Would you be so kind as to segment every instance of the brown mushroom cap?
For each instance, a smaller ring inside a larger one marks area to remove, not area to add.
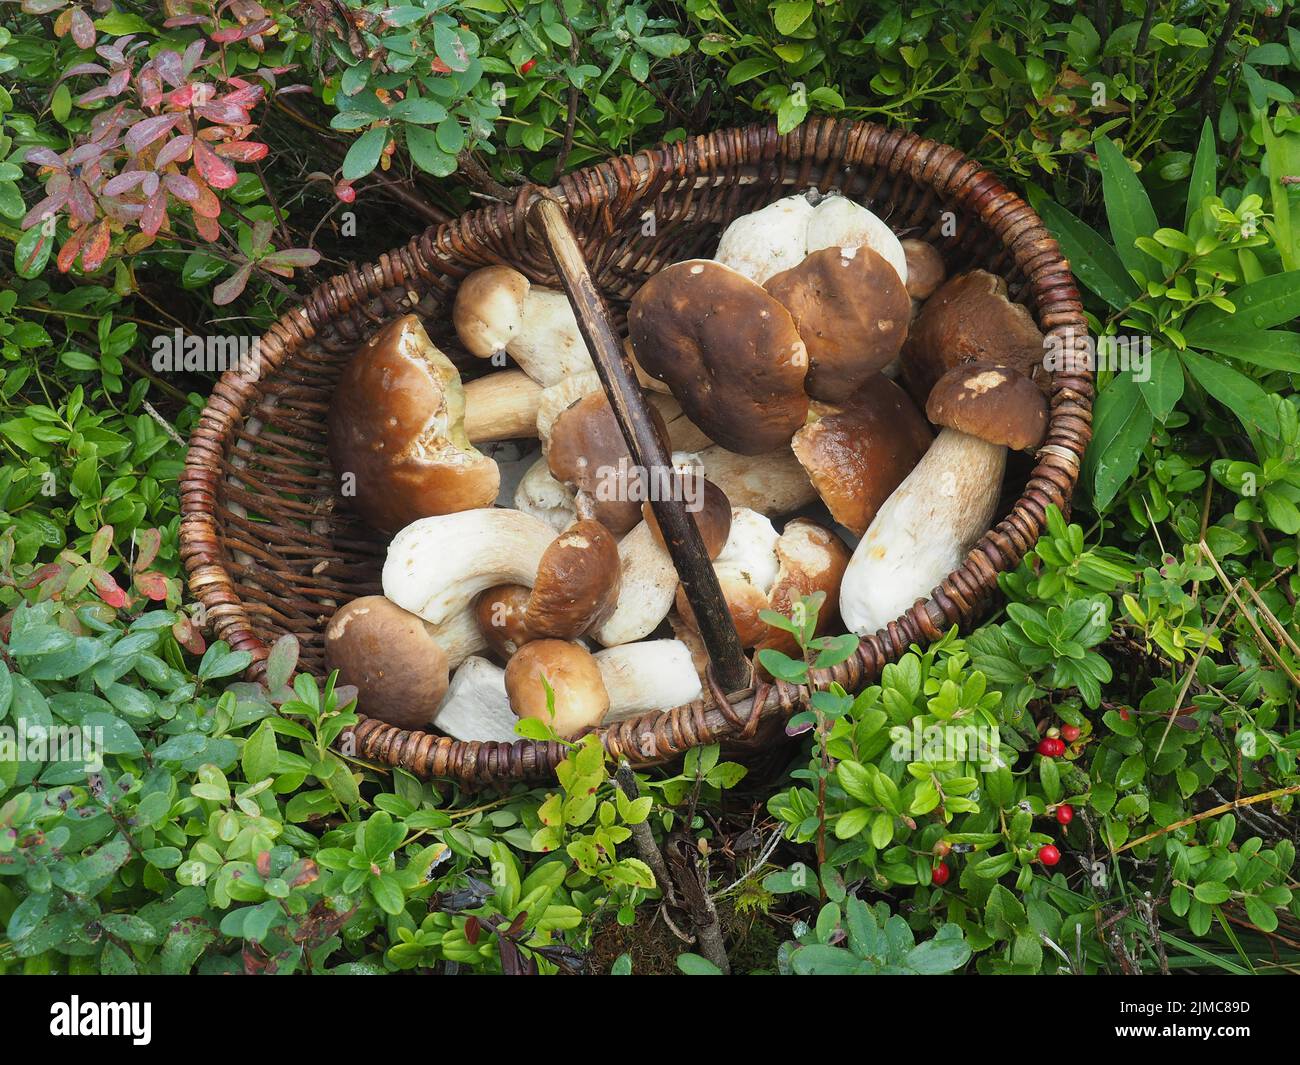
[[[355,495],[351,502],[364,519],[377,530],[394,533],[419,518],[491,506],[500,490],[498,465],[470,444],[463,425],[464,397],[456,367],[429,339],[417,317],[408,314],[380,331],[351,359],[334,389],[328,417],[328,454],[338,476],[353,476]]]
[[[503,660],[509,659],[525,644],[538,637],[529,626],[527,619],[527,605],[533,590],[523,585],[503,584],[484,590],[477,598],[474,609],[478,626],[491,649]]]
[[[586,729],[599,724],[609,707],[609,697],[593,655],[578,644],[562,640],[546,639],[526,643],[510,660],[505,669],[505,683],[511,707],[518,716],[538,719],[550,724],[562,738],[573,738]],[[554,693],[554,719],[549,716],[543,677]]]
[[[906,287],[909,297],[916,300],[927,300],[946,278],[946,268],[942,257],[935,247],[927,242],[915,239],[903,239],[901,243],[905,255],[907,267],[907,280]]]
[[[1028,377],[1042,369],[1045,341],[1027,308],[1008,299],[1005,280],[984,270],[974,270],[949,279],[927,300],[913,324],[902,354],[901,368],[904,382],[917,404],[923,406],[936,381],[951,367],[966,362],[980,362],[1011,366]]]
[[[805,420],[808,400],[802,384],[808,368],[808,352],[788,311],[769,293],[735,270],[710,260],[690,260],[669,266],[649,279],[633,297],[628,316],[629,335],[639,363],[648,374],[666,382],[689,418],[713,440],[734,452],[757,455],[784,446]]]
[[[688,509],[700,532],[710,559],[715,559],[725,546],[730,531],[732,518],[732,505],[723,490],[706,479],[702,479],[703,486],[700,509],[692,512]],[[641,505],[641,512],[656,542],[662,547],[667,547],[650,503],[646,502]]]
[[[506,266],[491,266],[474,271],[461,282],[453,305],[453,324],[462,343],[471,354],[481,358],[487,358],[504,351],[507,345],[515,339],[522,327],[524,302],[530,288],[529,280],[518,271]]]
[[[907,291],[893,266],[873,249],[865,245],[855,248],[827,248],[810,253],[797,266],[770,277],[764,286],[789,312],[808,350],[809,366],[804,386],[808,396],[831,403],[845,400],[870,377],[880,371],[898,355],[907,334],[911,306]]]
[[[378,594],[353,600],[337,610],[325,631],[325,658],[328,669],[338,669],[342,682],[357,686],[359,707],[363,713],[403,729],[427,728],[449,684],[448,656],[434,639],[434,626]]]
[[[1032,450],[1040,444],[1046,431],[1048,415],[1046,401],[1037,386],[1025,376],[1010,367],[981,364],[969,364],[952,368],[936,384],[927,403],[927,415],[932,422],[1014,450]]]
[[[788,522],[775,547],[780,569],[769,595],[769,609],[790,618],[803,597],[822,591],[827,595],[817,617],[815,635],[823,635],[838,628],[838,600],[840,584],[851,556],[849,548],[834,532],[810,520],[800,518]],[[758,645],[758,649],[771,647],[790,655],[799,653],[793,635],[769,625],[766,635]]]
[[[623,535],[641,520],[640,496],[633,480],[638,472],[609,401],[602,390],[586,394],[559,414],[551,425],[547,448],[548,464],[553,476],[576,490],[579,516],[595,518],[616,535]],[[662,417],[653,405],[647,406],[661,440],[667,448],[668,434]]]
[[[556,538],[543,554],[526,612],[528,627],[540,636],[568,638],[580,635],[610,612],[617,600],[620,587],[620,562],[616,540],[609,530],[597,520],[579,520]]]
[[[904,390],[884,376],[876,374],[842,407],[834,408],[800,430],[791,441],[794,452],[835,521],[861,537],[883,503],[929,449],[933,433]]]

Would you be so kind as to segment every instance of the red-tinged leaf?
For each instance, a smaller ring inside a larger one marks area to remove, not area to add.
[[[217,222],[212,218],[193,214],[193,219],[196,230],[202,239],[211,242],[216,242],[220,235],[220,228]]]
[[[24,230],[44,221],[46,217],[52,216],[66,204],[68,196],[65,192],[61,194],[50,196],[36,204],[23,219],[19,226]]]
[[[166,212],[167,200],[165,192],[160,188],[151,195],[146,203],[139,222],[141,231],[150,236],[156,236],[166,220]]]
[[[87,238],[82,254],[82,270],[88,273],[98,270],[107,257],[111,244],[111,235],[107,221],[101,221],[92,228],[91,233]]]
[[[165,114],[144,119],[131,126],[126,135],[124,141],[127,151],[133,155],[139,154],[143,149],[166,134],[175,126],[179,116],[174,114]]]
[[[96,217],[96,204],[95,199],[89,188],[83,180],[78,179],[72,181],[69,187],[69,207],[72,218],[77,222],[84,225],[93,221]]]
[[[142,170],[136,170],[122,173],[109,180],[103,187],[103,194],[110,196],[120,196],[134,189],[144,181],[150,172]]]
[[[112,576],[99,569],[92,579],[91,583],[99,597],[109,606],[115,609],[121,609],[127,605],[127,595],[117,584]]]
[[[286,870],[286,875],[293,874],[289,882],[291,887],[301,887],[314,882],[319,878],[319,867],[313,859],[300,859]]]
[[[247,110],[261,101],[266,91],[262,85],[253,83],[246,83],[239,81],[240,87],[222,96],[222,102]]]
[[[22,9],[25,13],[37,15],[49,14],[65,6],[67,0],[23,0]]]
[[[195,655],[202,655],[206,649],[206,644],[199,630],[188,617],[183,617],[172,626],[172,633],[178,644],[187,651]]]
[[[243,292],[251,273],[252,264],[244,264],[232,275],[214,288],[212,297],[215,304],[221,306],[231,303]]]
[[[269,150],[266,144],[253,141],[229,141],[217,145],[215,150],[219,156],[233,161],[246,163],[258,161],[266,157]]]
[[[35,571],[19,584],[19,588],[30,589],[39,586],[52,578],[64,573],[68,566],[58,563],[48,563]]]
[[[162,80],[158,70],[153,64],[147,64],[141,69],[137,79],[137,84],[141,102],[145,108],[151,110],[155,109],[161,104],[163,97],[163,91]]]
[[[192,84],[183,84],[175,89],[166,96],[166,100],[169,106],[180,108],[187,108],[191,106],[195,95],[196,85]]]
[[[467,941],[472,947],[477,945],[481,930],[481,923],[477,916],[470,915],[467,919],[464,929],[464,934]]]
[[[169,49],[158,53],[152,61],[152,66],[166,83],[174,87],[180,85],[185,76],[182,67],[182,58],[180,53]]]
[[[195,181],[199,193],[198,197],[190,206],[195,215],[216,221],[222,211],[220,202],[213,191],[197,177],[197,170],[192,167],[187,176]]]
[[[256,860],[255,866],[258,873],[262,878],[269,878],[271,874],[271,856],[269,851],[263,850],[258,853]]]
[[[159,602],[166,600],[168,595],[168,586],[166,577],[156,571],[140,572],[135,577],[135,587],[151,601]]]
[[[73,9],[68,8],[62,11],[55,19],[53,25],[53,30],[56,37],[61,38],[67,35],[71,27],[71,22]]]
[[[231,126],[243,126],[251,124],[251,117],[244,108],[223,100],[215,100],[195,108],[195,114],[215,124]]]
[[[72,234],[62,247],[56,258],[56,265],[59,272],[66,273],[70,271],[80,251],[86,236],[87,231],[83,229]]]
[[[164,175],[163,182],[169,192],[178,199],[187,203],[193,203],[198,199],[199,193],[198,186],[190,179],[180,174],[172,173]]]
[[[233,167],[220,158],[204,142],[196,140],[193,145],[194,151],[194,161],[199,173],[210,186],[220,189],[230,188],[236,183],[237,174]]]
[[[160,528],[147,528],[136,531],[134,541],[135,557],[133,563],[133,567],[137,572],[145,570],[153,563],[160,549],[162,536]]]
[[[27,150],[24,161],[34,165],[60,170],[65,168],[64,161],[61,156],[48,147],[38,147]]]
[[[141,185],[141,192],[147,197],[152,197],[159,188],[159,176],[155,171],[149,171]]]
[[[113,543],[114,529],[113,525],[106,525],[99,528],[92,538],[89,550],[89,560],[93,565],[102,566],[107,559]]]
[[[74,42],[79,47],[85,49],[93,48],[96,38],[95,26],[87,14],[81,8],[72,8],[71,35]]]
[[[159,150],[155,160],[155,165],[161,169],[188,156],[192,146],[193,138],[191,134],[183,134],[174,137],[167,141]]]

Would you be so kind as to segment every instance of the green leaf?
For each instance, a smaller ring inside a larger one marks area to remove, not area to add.
[[[726,79],[728,85],[734,86],[753,79],[774,69],[778,65],[775,60],[764,57],[751,57],[740,62],[729,70]]]
[[[1136,468],[1153,426],[1153,418],[1150,410],[1142,398],[1140,389],[1127,375],[1113,379],[1098,397],[1094,418],[1093,440],[1086,457],[1086,468],[1093,487],[1094,503],[1098,510],[1105,510]]]
[[[1266,329],[1288,323],[1300,316],[1300,269],[1268,276],[1234,290],[1229,296],[1236,309],[1232,314],[1216,307],[1208,306],[1197,313],[1184,329],[1184,335],[1189,336],[1199,330],[1227,321],[1235,321],[1257,329]]]
[[[1190,350],[1181,353],[1183,361],[1192,375],[1211,397],[1231,409],[1245,427],[1252,430],[1257,429],[1272,437],[1277,437],[1279,427],[1276,413],[1262,388],[1251,379],[1233,369]]]
[[[439,177],[446,177],[456,170],[456,158],[439,148],[437,132],[420,126],[408,125],[405,129],[406,146],[412,159],[420,169]]]
[[[1150,363],[1150,374],[1147,380],[1137,382],[1144,401],[1156,421],[1163,423],[1172,411],[1183,394],[1185,383],[1184,371],[1178,353],[1171,349],[1153,351]]]
[[[1077,279],[1114,309],[1121,309],[1140,294],[1138,287],[1126,271],[1124,263],[1103,236],[1053,201],[1044,198],[1037,207],[1047,227],[1055,233]]]
[[[1215,195],[1216,189],[1217,155],[1213,127],[1210,118],[1206,116],[1189,181],[1184,224],[1185,231],[1194,238],[1199,235],[1202,218],[1201,208],[1207,198]]]
[[[775,27],[778,33],[787,36],[793,33],[808,20],[812,13],[813,7],[813,0],[783,0],[776,5],[773,18]]]
[[[1201,327],[1189,326],[1184,335],[1190,346],[1230,356],[1234,359],[1267,369],[1300,374],[1300,333],[1282,329],[1266,330],[1258,329],[1248,323],[1228,317]]]
[[[1216,881],[1207,881],[1197,884],[1194,890],[1194,895],[1197,900],[1208,905],[1216,905],[1227,901],[1232,894],[1224,883]]]
[[[1103,194],[1114,247],[1127,269],[1141,273],[1148,280],[1164,277],[1163,268],[1151,257],[1136,247],[1137,237],[1150,237],[1158,227],[1158,221],[1145,188],[1125,157],[1107,135],[1103,135],[1096,141],[1097,157],[1102,176]]]
[[[354,181],[371,173],[378,164],[380,156],[387,142],[388,132],[387,127],[376,127],[367,131],[352,144],[345,157],[342,168],[342,177],[348,181]]]

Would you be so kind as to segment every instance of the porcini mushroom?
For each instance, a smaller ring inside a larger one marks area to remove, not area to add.
[[[509,657],[523,644],[540,637],[569,639],[580,635],[611,611],[618,596],[620,569],[617,545],[608,528],[593,520],[580,520],[554,540],[543,553],[530,591],[519,585],[499,585],[480,593],[475,609],[479,624],[488,642],[503,657]]]
[[[912,326],[901,356],[902,379],[917,405],[924,405],[934,384],[947,371],[960,363],[975,362],[1008,365],[1027,377],[1042,369],[1045,341],[1026,307],[1009,299],[1006,283],[1001,277],[982,270],[974,270],[949,279],[926,301]]]
[[[465,741],[484,741],[513,742],[520,737],[514,732],[518,718],[511,709],[505,685],[505,671],[482,657],[469,657],[454,673],[447,691],[433,717],[433,726],[453,738]]]
[[[824,635],[834,629],[838,615],[838,601],[841,582],[851,555],[849,549],[834,532],[811,520],[799,518],[789,522],[776,542],[775,551],[779,570],[769,592],[767,609],[786,617],[794,617],[803,598],[821,591],[826,597],[817,617],[814,635]],[[785,630],[768,625],[766,635],[756,644],[756,650],[773,648],[789,655],[797,655],[799,651],[793,636]]]
[[[789,311],[808,352],[808,371],[803,386],[810,397],[828,402],[842,402],[897,357],[907,334],[911,303],[896,268],[874,249],[866,244],[858,247],[830,247],[810,252],[798,265],[770,277],[763,287]]]
[[[359,708],[365,714],[403,729],[425,728],[432,722],[436,708],[448,688],[449,663],[445,652],[436,639],[434,626],[378,594],[354,599],[336,611],[325,630],[325,658],[327,669],[338,669],[341,681],[357,687]]]
[[[687,510],[699,530],[710,560],[716,558],[728,541],[732,517],[732,505],[721,489],[704,478],[699,466],[673,470],[677,485],[689,486],[681,494]],[[648,524],[656,542],[666,550],[666,544],[651,505],[648,501],[641,504],[643,520]]]
[[[808,367],[808,352],[788,311],[776,299],[736,270],[710,260],[690,260],[671,265],[650,278],[634,295],[628,314],[629,334],[639,362],[646,372],[667,383],[689,418],[712,439],[733,451],[753,455],[783,447],[805,420],[808,400],[802,384]]]
[[[545,550],[555,538],[554,530],[541,519],[513,510],[496,508],[472,510],[422,519],[403,528],[390,543],[382,573],[383,590],[391,600],[437,625],[467,608],[478,593],[494,585],[509,583],[532,585]]]
[[[571,525],[577,516],[576,505],[573,492],[553,477],[545,457],[539,457],[522,477],[516,489],[514,503],[516,509],[543,520],[558,533]]]
[[[880,508],[853,555],[841,585],[840,608],[844,622],[859,635],[873,633],[904,612],[958,566],[976,540],[989,528],[999,495],[1007,447],[1026,451],[1040,444],[1047,422],[1046,402],[1036,385],[1011,368],[976,364],[958,366],[947,372],[932,390],[926,415],[943,429],[917,465]]]
[[[473,380],[464,385],[465,409],[464,426],[467,437],[471,444],[525,437],[535,437],[537,433],[537,415],[543,388],[520,370],[503,370]]]
[[[722,233],[714,256],[715,260],[737,271],[761,286],[771,276],[797,264],[805,255],[808,224],[814,209],[803,194],[795,194],[781,199],[733,220]]]
[[[910,238],[901,241],[907,267],[906,282],[906,289],[910,298],[915,301],[925,301],[942,284],[946,275],[946,269],[942,256],[932,244],[918,239]]]
[[[795,435],[790,446],[835,521],[861,537],[878,509],[922,457],[933,438],[927,422],[902,388],[880,375],[867,382],[843,407],[812,407],[815,418]]]
[[[458,372],[448,357],[431,342],[416,315],[407,315],[379,331],[349,362],[332,394],[328,418],[328,454],[342,485],[342,493],[371,526],[391,534],[419,518],[490,506],[499,489],[499,472],[494,461],[478,452],[470,443],[464,429],[464,396]]]
[[[831,195],[823,198],[809,217],[805,241],[805,255],[827,248],[843,248],[868,247],[884,258],[894,269],[903,285],[908,281],[908,271],[905,253],[900,242],[886,223],[867,208],[841,195]]]
[[[542,386],[552,385],[570,374],[594,368],[567,298],[563,293],[534,286],[520,272],[504,266],[490,266],[473,272],[460,283],[451,314],[457,334],[470,354],[486,359],[507,352],[525,373]]]
[[[817,493],[808,475],[793,452],[788,448],[761,455],[741,455],[714,444],[695,455],[707,479],[722,490],[735,508],[748,508],[770,517],[791,513],[815,501]]]
[[[743,508],[733,508],[731,530],[726,544],[713,563],[720,588],[743,647],[753,647],[766,636],[767,624],[759,618],[759,612],[768,608],[770,592],[780,568],[775,549],[779,535],[769,519],[756,511]],[[698,628],[692,610],[683,590],[679,589],[676,595],[676,609],[687,623]]]
[[[601,723],[607,724],[649,712],[666,710],[689,703],[701,697],[702,686],[688,646],[676,638],[634,642],[596,652],[594,657],[609,698],[609,708]]]
[[[511,708],[520,718],[535,718],[550,724],[561,738],[571,739],[588,728],[599,725],[609,708],[609,698],[598,666],[592,654],[577,643],[553,639],[528,642],[511,658],[505,669],[505,684]],[[548,708],[548,700],[543,678],[554,694],[552,708]]]

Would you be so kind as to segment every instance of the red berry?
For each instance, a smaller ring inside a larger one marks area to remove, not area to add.
[[[942,887],[950,880],[950,870],[946,863],[941,862],[932,868],[932,883],[936,886]]]
[[[1063,739],[1068,743],[1073,743],[1079,738],[1081,731],[1078,727],[1068,724],[1061,726],[1060,732]]]
[[[530,58],[521,65],[519,69],[521,74],[526,74],[536,66],[536,58]]]
[[[1059,863],[1061,857],[1060,852],[1056,846],[1049,844],[1042,847],[1038,852],[1037,857],[1039,862],[1046,866],[1054,866]]]
[[[1063,741],[1057,738],[1048,737],[1041,740],[1037,747],[1038,753],[1046,757],[1055,758],[1065,753],[1065,745]]]
[[[338,183],[334,189],[336,196],[341,202],[350,204],[354,202],[356,194],[353,185],[346,183]]]
[[[1073,820],[1074,814],[1073,807],[1069,804],[1061,804],[1057,806],[1055,813],[1056,820],[1062,825],[1067,825]]]

